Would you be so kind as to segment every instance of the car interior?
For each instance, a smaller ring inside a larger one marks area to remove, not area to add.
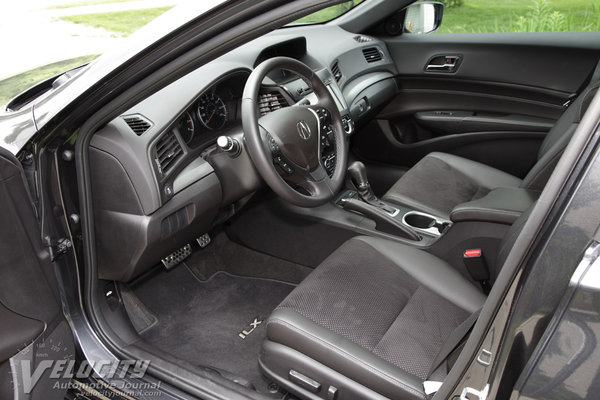
[[[89,149],[100,311],[123,347],[136,346],[184,368],[212,373],[255,393],[260,398],[347,399],[423,399],[432,394],[423,383],[445,381],[524,224],[598,88],[600,80],[600,42],[596,33],[572,32],[557,34],[417,34],[406,21],[428,6],[437,20],[428,30],[440,25],[441,7],[427,2],[410,5],[368,0],[328,24],[288,24],[219,57],[146,98],[93,133]]]

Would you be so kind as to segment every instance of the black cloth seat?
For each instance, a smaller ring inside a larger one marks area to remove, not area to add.
[[[523,180],[486,165],[457,156],[444,153],[432,153],[424,157],[400,178],[387,192],[382,198],[386,201],[449,219],[450,212],[456,205],[481,198],[494,189],[500,187],[518,187],[541,192],[598,88],[600,76],[600,63],[589,85],[563,113],[542,143],[535,163]]]
[[[370,237],[357,237],[348,241],[332,254],[275,309],[267,323],[267,335],[259,362],[264,373],[288,389],[308,398],[328,398],[327,392],[331,386],[339,390],[339,398],[379,398],[424,399],[423,382],[430,377],[433,362],[451,333],[473,313],[481,308],[486,298],[481,291],[443,260],[423,251],[396,242]],[[289,376],[292,370],[319,383],[320,387],[316,394]]]

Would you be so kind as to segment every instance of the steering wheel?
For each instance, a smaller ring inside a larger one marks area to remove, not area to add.
[[[347,144],[341,116],[332,95],[317,75],[305,64],[292,58],[276,57],[265,61],[255,68],[248,79],[243,92],[241,109],[245,143],[251,158],[261,176],[274,192],[290,203],[304,207],[313,207],[321,205],[332,199],[340,189],[344,181],[347,161]],[[317,96],[318,105],[294,105],[271,112],[261,117],[258,108],[259,89],[265,76],[274,69],[284,69],[296,74],[310,87]],[[326,125],[331,125],[335,144],[335,167],[332,177],[329,176],[321,160],[321,134]]]

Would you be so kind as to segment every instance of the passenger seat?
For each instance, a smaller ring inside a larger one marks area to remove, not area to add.
[[[400,178],[387,192],[382,198],[386,201],[433,214],[440,217],[449,218],[451,210],[459,204],[481,198],[494,189],[500,187],[518,187],[532,190],[541,191],[544,187],[591,101],[600,86],[600,63],[599,63],[588,86],[564,112],[544,140],[538,152],[537,161],[523,180],[489,166],[457,156],[445,153],[436,152],[428,154]]]

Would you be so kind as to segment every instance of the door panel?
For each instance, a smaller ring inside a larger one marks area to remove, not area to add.
[[[52,368],[44,366],[58,360],[74,358],[74,340],[63,316],[49,252],[42,245],[40,232],[33,205],[26,187],[23,171],[17,159],[5,150],[0,147],[0,255],[0,322],[0,334],[3,339],[0,343],[0,398],[7,399],[15,397],[26,399],[63,399],[65,390],[53,388],[57,381],[49,379]],[[45,360],[43,368],[37,368]],[[40,376],[35,378],[36,368]]]
[[[598,60],[600,32],[562,32],[558,33],[512,33],[402,35],[385,41],[395,62],[400,76],[451,76],[455,79],[467,79],[478,81],[516,84],[524,87],[541,88],[567,93],[577,92],[593,70]],[[462,57],[460,65],[455,73],[449,74],[423,71],[427,63],[436,54],[460,54]]]
[[[600,32],[566,32],[565,33],[400,35],[394,38],[384,38],[398,70],[398,94],[377,116],[377,121],[359,131],[354,141],[354,152],[365,160],[410,167],[430,151],[444,151],[485,163],[520,177],[524,176],[535,162],[540,145],[547,133],[564,110],[563,105],[585,87],[597,65],[600,52]],[[429,61],[444,55],[456,57],[460,60],[453,72],[426,71]]]

